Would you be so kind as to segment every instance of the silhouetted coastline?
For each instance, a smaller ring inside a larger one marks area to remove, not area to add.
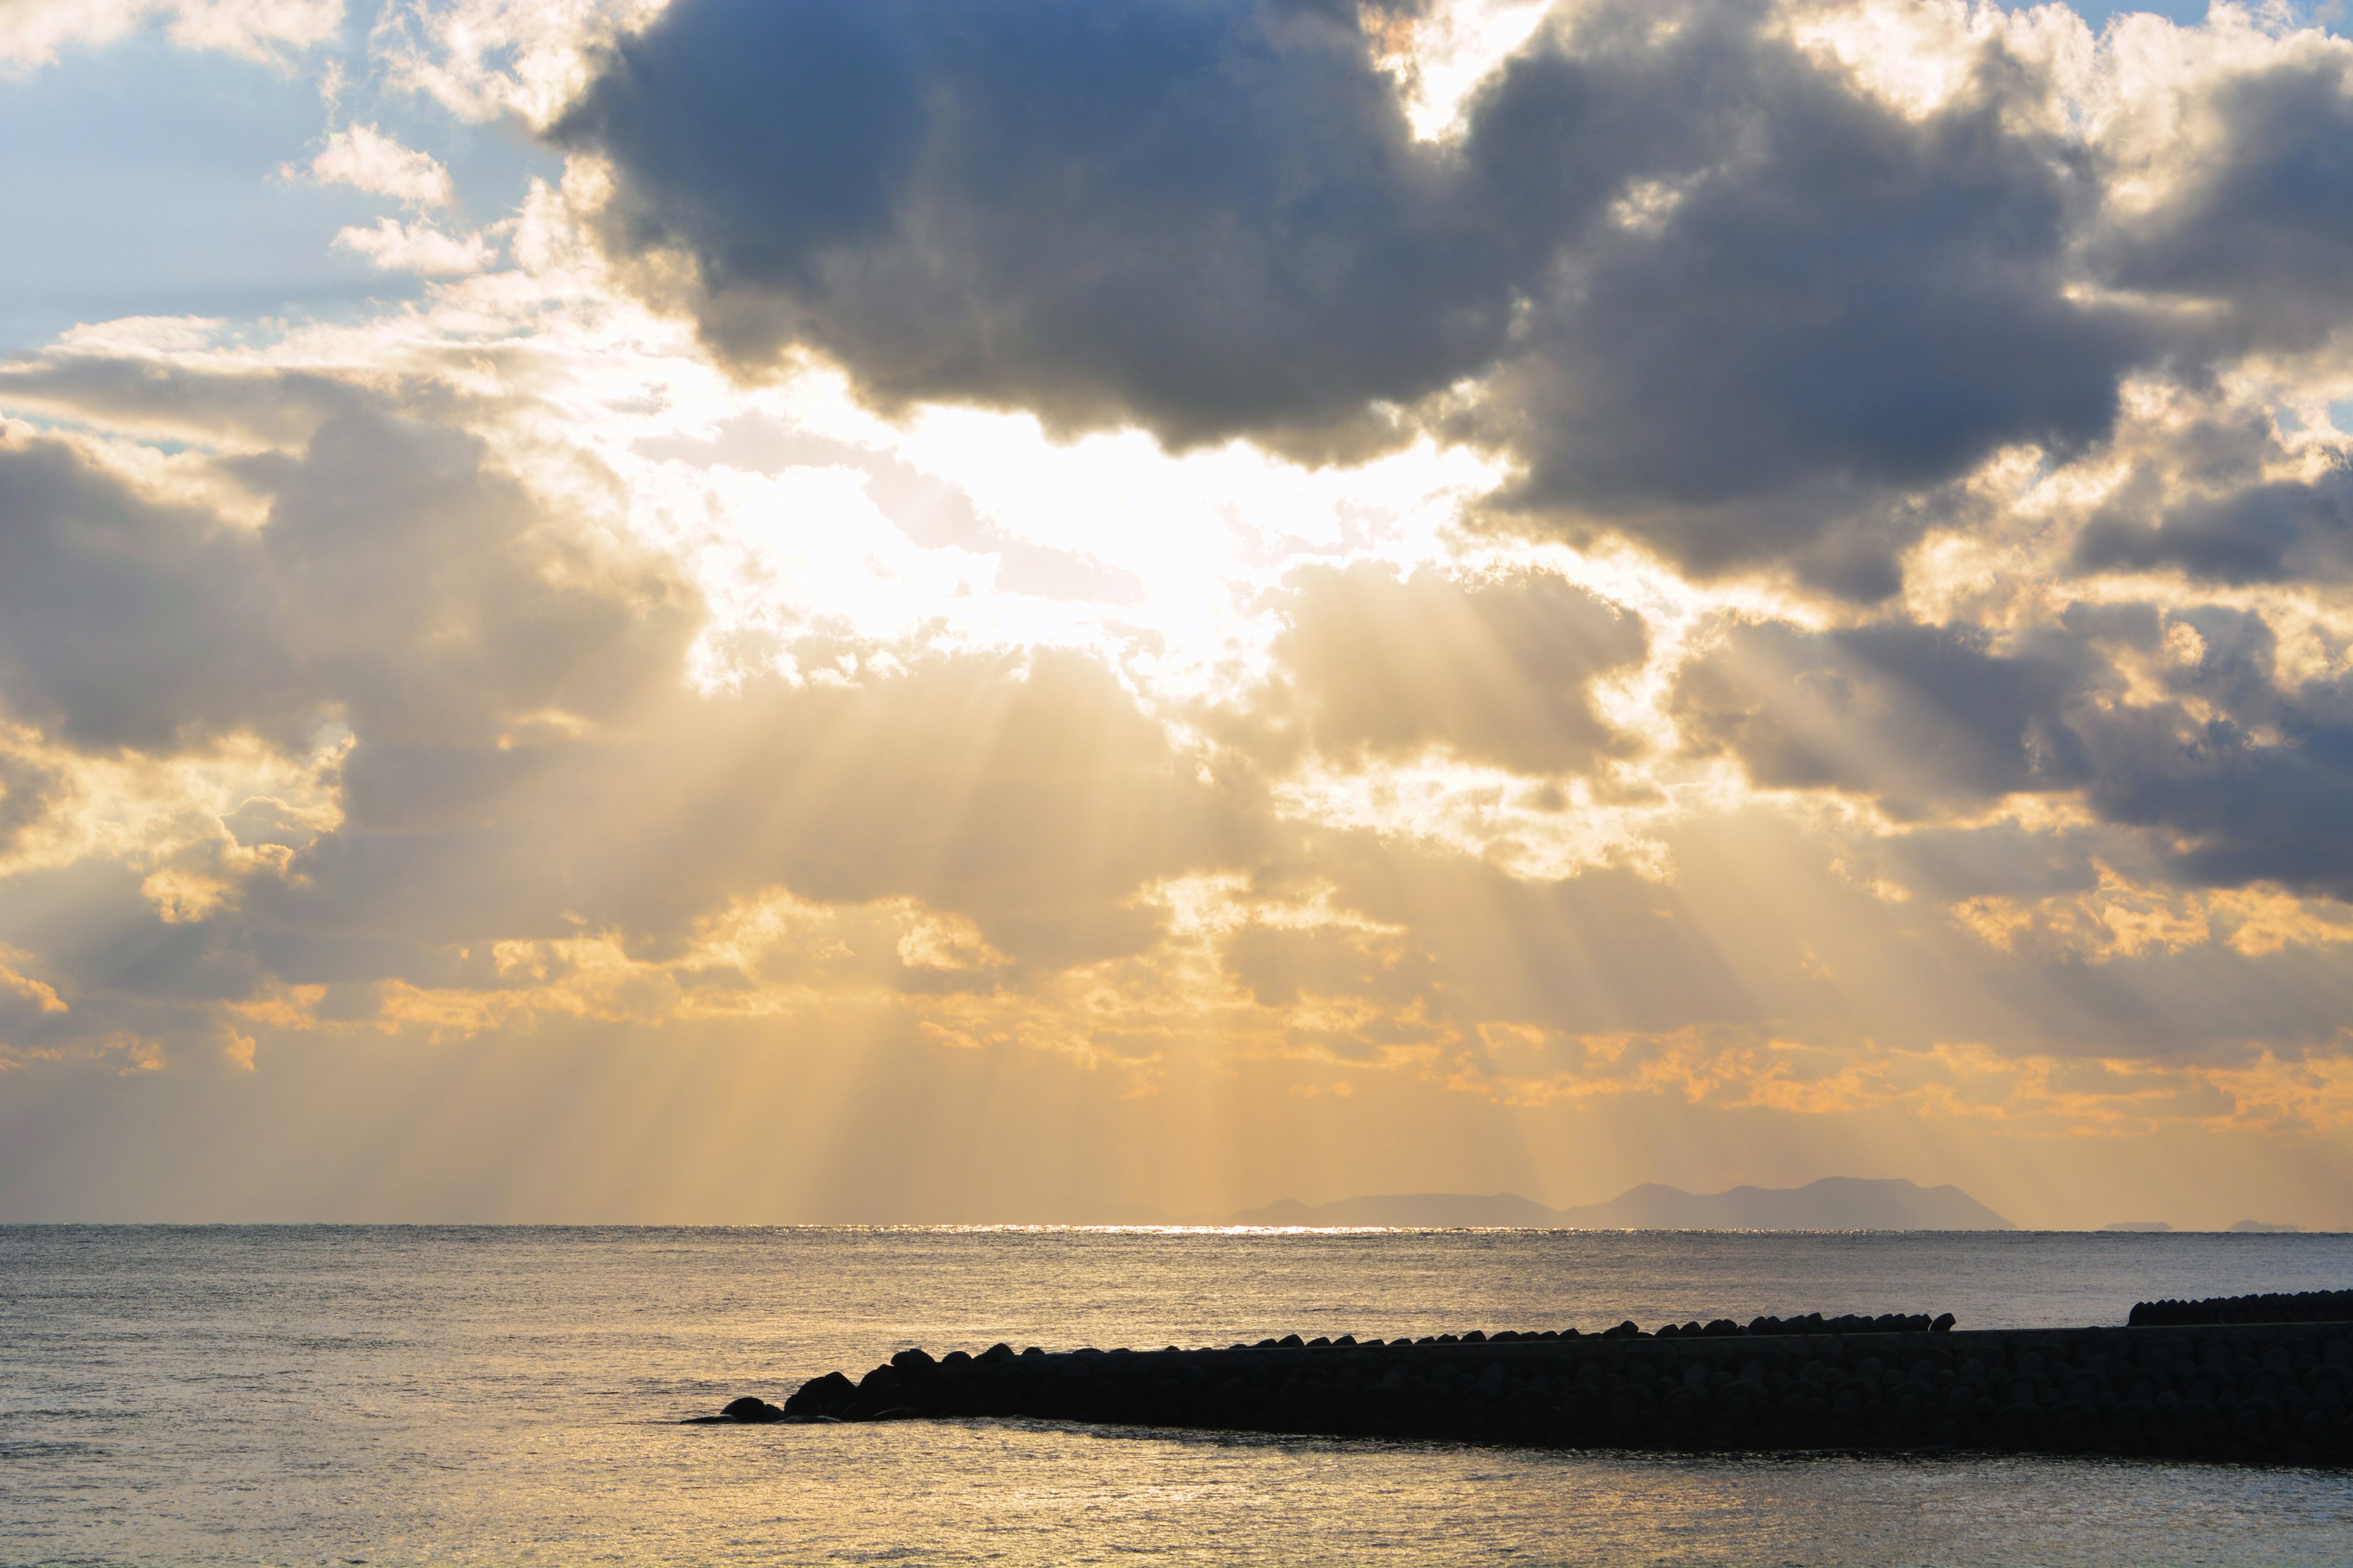
[[[904,1350],[855,1383],[838,1371],[803,1384],[781,1406],[746,1396],[702,1423],[849,1422],[920,1418],[1025,1417],[1134,1426],[1556,1447],[1714,1451],[2008,1451],[2337,1466],[2353,1459],[2353,1291],[2138,1305],[2130,1326],[1956,1331],[1950,1315],[1699,1321],[1645,1332],[1629,1321],[1605,1332],[1472,1333],[1397,1341],[1289,1338],[1220,1349],[1019,1351],[1000,1343],[978,1354]]]

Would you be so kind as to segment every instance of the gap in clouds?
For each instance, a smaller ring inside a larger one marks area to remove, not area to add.
[[[239,318],[372,312],[376,302],[418,296],[414,280],[384,275],[331,245],[339,228],[372,217],[378,204],[352,192],[291,187],[274,179],[277,167],[317,133],[322,118],[315,82],[259,62],[186,52],[143,35],[99,52],[71,51],[58,64],[0,84],[0,140],[15,151],[0,170],[0,198],[9,213],[9,241],[0,251],[0,344],[17,352],[36,347],[75,325],[137,314]]]
[[[510,217],[533,181],[560,178],[563,165],[514,124],[466,122],[385,79],[370,58],[372,33],[385,6],[367,2],[344,6],[341,27],[322,40],[276,48],[259,57],[178,46],[158,21],[96,44],[69,40],[47,63],[12,62],[0,79],[0,140],[17,152],[0,171],[0,196],[11,214],[11,242],[0,254],[0,351],[30,351],[72,327],[130,315],[363,321],[390,306],[423,298],[417,276],[377,267],[335,237],[400,212],[396,201],[300,176],[332,130],[374,125],[438,158],[452,174],[459,201],[444,221],[472,230]]]

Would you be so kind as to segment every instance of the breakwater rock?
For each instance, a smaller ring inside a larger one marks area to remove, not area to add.
[[[1414,1340],[1271,1341],[1224,1349],[1020,1351],[998,1344],[977,1355],[905,1350],[855,1382],[837,1372],[804,1384],[780,1409],[752,1398],[730,1406],[732,1420],[838,1421],[1016,1416],[1137,1426],[1562,1447],[1732,1451],[1852,1449],[2049,1452],[2338,1466],[2353,1462],[2353,1324],[2286,1324],[1956,1331],[1930,1328],[1767,1333],[1682,1327],[1672,1334],[1476,1334]]]
[[[2133,1326],[2189,1326],[2242,1323],[2353,1321],[2353,1290],[2251,1295],[2186,1301],[2170,1300],[2135,1304],[2127,1321]]]

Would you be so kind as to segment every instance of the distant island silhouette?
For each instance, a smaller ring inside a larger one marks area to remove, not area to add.
[[[2012,1223],[1950,1184],[1926,1188],[1907,1180],[1831,1177],[1788,1190],[1744,1185],[1712,1194],[1693,1194],[1663,1184],[1642,1184],[1604,1203],[1557,1210],[1516,1194],[1419,1194],[1352,1197],[1313,1205],[1291,1198],[1233,1215],[1229,1224],[1286,1226],[1351,1226],[1784,1230],[2011,1230]]]
[[[2263,1222],[2251,1219],[2242,1219],[2227,1227],[2228,1233],[2245,1234],[2299,1234],[2303,1227],[2296,1224]],[[2117,1221],[2103,1226],[2101,1230],[2107,1232],[2170,1233],[2177,1228],[2164,1221]]]

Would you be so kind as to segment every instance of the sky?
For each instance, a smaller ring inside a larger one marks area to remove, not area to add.
[[[854,1222],[1207,1220],[1282,1197],[1502,1190],[1571,1205],[1654,1180],[1702,1191],[1844,1175],[1955,1183],[2022,1226],[2353,1224],[2353,45],[2337,5],[2037,6],[1906,0],[0,0],[0,1220]]]

